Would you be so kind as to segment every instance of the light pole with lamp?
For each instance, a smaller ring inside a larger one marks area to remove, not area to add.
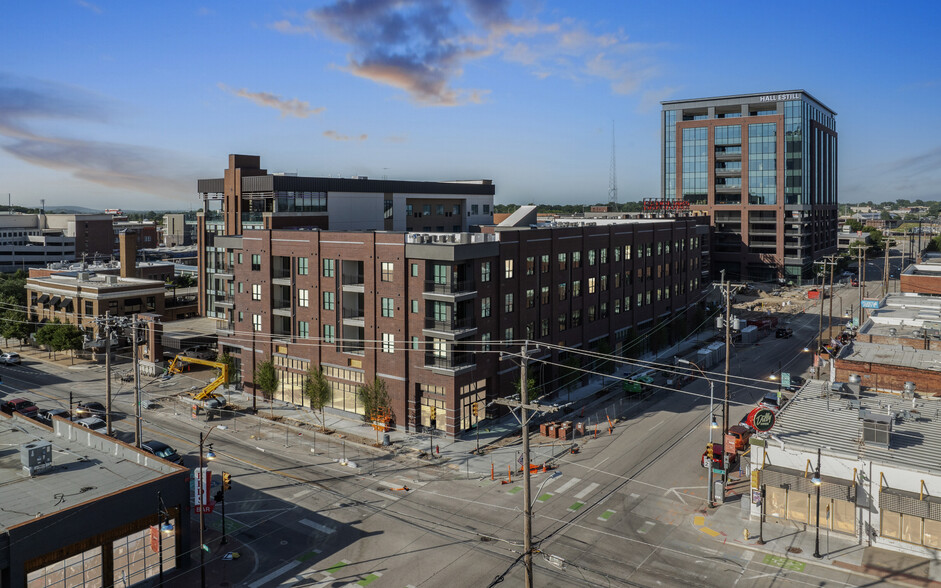
[[[157,496],[158,500],[157,504],[158,522],[158,543],[159,567],[158,586],[162,586],[164,581],[163,576],[163,564],[162,539],[163,533],[172,533],[174,530],[174,526],[170,521],[171,516],[162,499],[161,491],[157,491]]]
[[[811,481],[816,487],[816,525],[815,548],[813,556],[818,559],[822,558],[819,547],[819,543],[820,536],[819,532],[820,514],[820,490],[822,483],[820,469],[821,471],[821,448],[818,448],[818,453],[817,468]]]
[[[203,471],[204,443],[216,426],[212,426],[205,435],[200,431],[199,446],[199,463],[197,484],[199,500],[197,505],[199,509],[199,528],[200,550],[200,561],[201,587],[205,588],[206,584],[205,563],[205,553],[208,549],[204,542],[204,515],[207,504],[208,488],[204,488],[204,485],[207,481]],[[208,451],[205,455],[206,459],[210,461],[216,457],[212,449],[212,444],[209,444]]]
[[[708,444],[713,444],[713,430],[719,427],[716,421],[713,410],[714,402],[714,384],[712,380],[707,378],[703,370],[695,363],[685,359],[677,358],[677,363],[694,367],[698,370],[702,378],[706,380],[709,384],[710,396]],[[713,463],[708,463],[708,480],[707,503],[711,509],[714,505],[714,501]]]

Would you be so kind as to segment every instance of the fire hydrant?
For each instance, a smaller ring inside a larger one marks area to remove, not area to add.
[[[743,534],[744,538],[746,541],[750,539],[750,534],[748,529],[746,528],[744,529],[743,530]]]
[[[436,454],[440,454],[440,450],[438,445],[435,446]]]

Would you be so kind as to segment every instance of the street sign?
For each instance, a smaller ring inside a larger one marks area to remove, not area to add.
[[[783,388],[787,388],[791,386],[791,376],[789,372],[785,372],[781,374],[781,381]]]
[[[760,505],[761,503],[761,494],[760,490],[752,490],[752,503],[756,505]]]
[[[202,468],[194,468],[192,477],[193,483],[193,504],[198,507],[209,503],[209,496],[211,485],[212,474],[207,466]]]

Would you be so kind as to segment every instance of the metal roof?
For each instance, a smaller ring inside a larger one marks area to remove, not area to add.
[[[783,442],[786,447],[794,445],[810,450],[822,447],[829,453],[841,453],[882,464],[904,466],[911,469],[941,474],[941,400],[929,398],[904,399],[897,395],[872,393],[865,390],[861,392],[858,409],[849,398],[823,394],[830,387],[827,381],[814,380],[808,382],[779,413],[769,443]],[[862,432],[861,409],[877,415],[891,415],[892,430],[888,449],[863,443]]]
[[[921,350],[901,345],[890,345],[853,341],[841,349],[836,358],[841,360],[886,365],[932,371],[941,371],[941,355],[937,351]]]

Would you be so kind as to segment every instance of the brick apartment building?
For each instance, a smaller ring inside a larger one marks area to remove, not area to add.
[[[233,355],[248,389],[256,363],[271,358],[280,374],[279,399],[307,406],[302,387],[308,368],[322,367],[333,390],[331,407],[351,413],[363,414],[356,390],[379,376],[389,391],[396,425],[411,430],[430,426],[434,410],[436,427],[452,436],[475,425],[474,403],[482,409],[487,400],[514,393],[519,369],[498,359],[501,351],[517,351],[523,340],[623,352],[659,322],[691,309],[699,301],[700,245],[696,219],[567,219],[536,226],[534,212],[521,214],[507,226],[476,226],[471,221],[492,209],[492,183],[383,182],[382,191],[354,193],[366,228],[358,230],[332,230],[334,223],[345,229],[352,225],[342,201],[357,184],[339,185],[346,193],[325,192],[321,205],[328,214],[287,216],[276,208],[261,216],[262,222],[224,234],[236,198],[232,189],[224,192],[214,217],[201,215],[200,235],[205,241],[201,292],[208,313],[219,321],[219,348]],[[561,374],[559,366],[534,369],[537,383],[550,383]],[[565,352],[543,349],[539,356],[559,365],[565,361]],[[216,193],[213,179],[199,181],[207,201]],[[300,185],[328,179],[278,176]],[[229,163],[258,164],[234,155]],[[378,217],[370,218],[371,209],[386,211]],[[299,225],[312,219],[316,227]],[[409,194],[398,201],[397,191]]]
[[[837,151],[836,114],[802,89],[780,94],[751,94],[662,102],[662,197],[688,201],[694,210],[708,214],[715,229],[711,265],[715,276],[722,269],[733,279],[766,281],[777,277],[797,281],[811,277],[813,261],[837,250]]]

